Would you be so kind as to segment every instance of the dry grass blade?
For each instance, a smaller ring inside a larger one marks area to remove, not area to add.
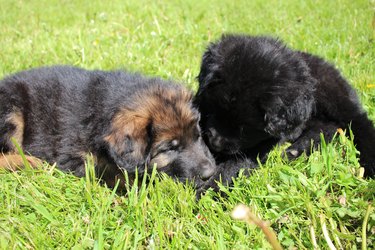
[[[282,248],[280,244],[277,239],[277,237],[274,231],[269,226],[267,222],[262,220],[252,213],[248,207],[244,205],[241,204],[236,206],[233,210],[231,215],[233,219],[244,221],[250,224],[254,224],[261,229],[274,250],[281,250]]]

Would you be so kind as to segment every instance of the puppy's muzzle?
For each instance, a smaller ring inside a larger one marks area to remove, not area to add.
[[[200,174],[199,176],[201,180],[205,181],[209,179],[210,177],[214,175],[216,171],[216,167],[214,163],[210,161],[204,162],[206,163],[201,164]]]

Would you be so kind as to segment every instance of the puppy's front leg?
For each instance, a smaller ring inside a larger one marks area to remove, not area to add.
[[[286,149],[286,155],[288,159],[294,159],[300,156],[304,151],[308,156],[311,152],[311,149],[316,149],[320,145],[321,141],[320,133],[323,134],[326,141],[330,141],[333,137],[337,130],[340,126],[332,122],[327,122],[316,120],[309,122],[308,126],[303,132],[300,137],[299,137],[293,142],[291,146]]]

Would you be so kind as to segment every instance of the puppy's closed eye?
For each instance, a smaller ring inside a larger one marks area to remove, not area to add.
[[[180,142],[176,139],[166,142],[164,142],[155,147],[156,148],[152,150],[151,155],[153,157],[155,157],[160,154],[164,154],[171,151],[176,151],[178,150],[180,146]]]
[[[179,141],[176,139],[175,139],[171,141],[170,144],[171,150],[176,150],[177,149],[179,145]]]
[[[177,157],[180,144],[178,140],[174,138],[174,140],[167,142],[162,143],[155,148],[151,154],[151,162],[150,160],[151,165],[156,164],[158,168],[162,168],[167,166],[171,164]]]

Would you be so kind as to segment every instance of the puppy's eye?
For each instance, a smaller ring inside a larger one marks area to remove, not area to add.
[[[171,141],[170,144],[170,149],[172,150],[176,150],[177,149],[179,145],[179,141],[176,139],[175,139]]]
[[[160,154],[164,154],[169,152],[176,151],[178,148],[180,144],[178,140],[176,139],[173,140],[168,142],[169,141],[164,142],[157,146],[157,147],[154,152],[153,150],[152,157],[154,157]]]

